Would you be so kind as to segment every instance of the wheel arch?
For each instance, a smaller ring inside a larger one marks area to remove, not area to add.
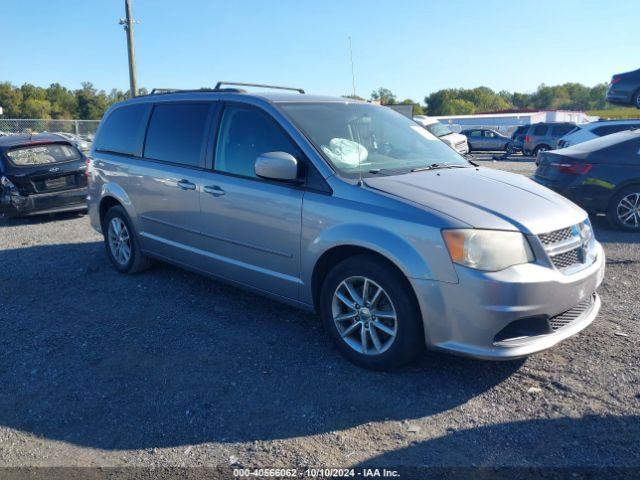
[[[98,205],[98,212],[100,224],[102,226],[102,220],[108,209],[115,205],[119,205],[124,209],[133,225],[135,230],[139,231],[138,219],[133,205],[124,189],[119,185],[115,183],[107,183],[102,186],[100,194],[100,201]]]

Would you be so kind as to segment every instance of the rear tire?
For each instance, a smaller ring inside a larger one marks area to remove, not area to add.
[[[536,147],[533,152],[533,154],[536,158],[540,151],[546,151],[552,149],[547,145],[543,144]]]
[[[640,232],[640,185],[633,185],[623,189],[615,195],[612,199],[607,213],[607,217],[610,223],[615,227],[622,230],[633,232]]]
[[[640,109],[640,88],[639,90],[635,92],[634,96],[632,97],[633,103],[634,106],[638,109]]]
[[[421,316],[409,282],[393,266],[373,255],[361,254],[347,259],[334,266],[327,275],[321,287],[319,307],[321,317],[336,346],[345,357],[358,366],[375,370],[389,370],[411,362],[423,351],[425,342]]]
[[[134,274],[148,269],[152,265],[152,260],[141,252],[138,239],[132,226],[130,220],[123,207],[119,206],[113,206],[108,210],[103,219],[102,224],[105,246],[109,259],[114,267],[121,273]]]

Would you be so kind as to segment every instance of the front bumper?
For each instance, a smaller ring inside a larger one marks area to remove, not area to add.
[[[499,272],[481,272],[463,267],[456,267],[459,279],[457,284],[426,280],[413,280],[423,317],[427,347],[478,358],[500,360],[523,357],[547,349],[582,330],[594,320],[600,308],[600,300],[596,293],[590,308],[562,328],[550,333],[519,337],[506,342],[496,340],[496,335],[513,322],[517,320],[542,317],[551,318],[568,311],[593,295],[603,280],[605,267],[605,255],[601,245],[596,243],[596,262],[576,273],[566,275],[554,269],[534,263],[515,266]]]
[[[87,192],[87,187],[77,189],[48,193],[21,195],[14,191],[6,191],[0,198],[0,214],[10,217],[17,217],[30,215],[82,210],[87,208],[86,202]]]

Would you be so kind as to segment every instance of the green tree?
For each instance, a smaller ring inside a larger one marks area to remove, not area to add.
[[[411,99],[406,99],[401,102],[401,104],[409,104],[413,105],[412,110],[412,114],[413,116],[420,115],[424,115],[424,110],[422,106],[418,103],[414,101]]]
[[[100,120],[102,116],[110,104],[104,91],[97,91],[90,82],[82,82],[82,89],[75,91],[78,106],[77,109],[78,114],[81,119]]]
[[[2,82],[0,85],[0,105],[3,109],[3,118],[19,118],[21,115],[22,104],[23,100],[22,91],[8,82]]]
[[[34,98],[29,98],[24,101],[22,108],[22,117],[30,119],[46,119],[51,118],[51,104],[48,100],[44,99]]]
[[[379,101],[381,105],[396,104],[396,98],[392,91],[381,86],[378,90],[372,92],[370,98],[374,101]]]
[[[77,118],[77,101],[73,92],[57,83],[53,83],[46,91],[46,96],[51,105],[51,114],[52,118],[61,119],[72,119]]]

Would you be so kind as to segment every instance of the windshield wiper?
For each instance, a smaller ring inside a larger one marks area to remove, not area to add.
[[[417,167],[412,169],[411,172],[418,172],[420,171],[431,170],[449,168],[467,168],[463,165],[455,165],[447,163],[441,163],[443,164],[435,163],[427,166]]]

